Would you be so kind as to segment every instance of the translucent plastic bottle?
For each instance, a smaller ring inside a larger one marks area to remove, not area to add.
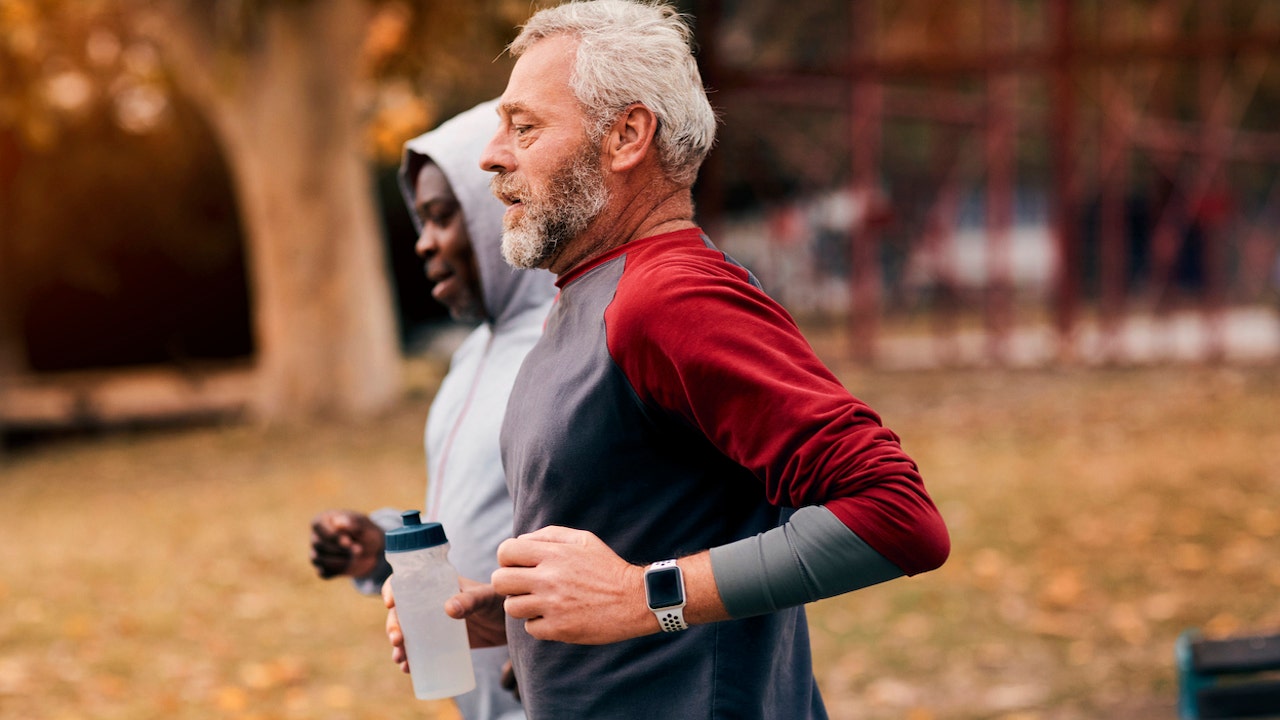
[[[397,613],[404,639],[415,696],[424,700],[457,696],[474,688],[475,682],[465,621],[450,618],[443,609],[446,600],[458,592],[457,573],[446,557],[449,547],[443,527],[438,522],[422,523],[419,512],[410,510],[402,514],[404,526],[386,534],[386,557],[393,570],[391,578]]]

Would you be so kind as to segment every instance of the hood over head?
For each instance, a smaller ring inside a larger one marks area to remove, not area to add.
[[[480,104],[446,121],[433,130],[406,142],[398,177],[400,188],[417,230],[421,232],[421,221],[413,211],[414,183],[418,172],[429,158],[442,170],[461,206],[467,230],[476,258],[485,309],[490,321],[497,324],[551,298],[556,291],[552,274],[544,270],[519,270],[507,265],[501,254],[502,219],[506,206],[491,193],[490,184],[493,174],[481,169],[479,162],[483,150],[498,128],[497,99]]]

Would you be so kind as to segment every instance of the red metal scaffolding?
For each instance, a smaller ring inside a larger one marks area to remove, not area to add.
[[[823,108],[847,113],[849,168],[846,190],[861,201],[884,194],[888,175],[910,173],[914,203],[889,198],[907,256],[933,258],[928,276],[935,362],[963,362],[957,341],[966,318],[976,318],[980,363],[1007,364],[1018,361],[1012,344],[1020,329],[1038,321],[1050,328],[1050,360],[1124,362],[1139,356],[1125,328],[1193,314],[1201,327],[1198,357],[1217,360],[1227,355],[1224,314],[1231,306],[1264,304],[1276,294],[1280,203],[1280,124],[1273,120],[1280,103],[1280,4],[1266,0],[971,0],[954,4],[946,17],[965,41],[936,42],[947,27],[918,28],[938,5],[906,0],[853,0],[847,3],[847,53],[842,61],[815,68],[725,60],[721,48],[727,26],[743,34],[742,5],[721,0],[697,5],[707,79],[727,107],[725,133],[734,132],[735,112],[752,105],[786,108]],[[887,298],[903,282],[882,263],[886,230],[873,222],[849,228],[848,323],[851,356],[870,363],[883,355],[886,320],[896,309]],[[1044,224],[1052,249],[1052,277],[1030,304],[1015,275],[1019,194],[1030,190],[1048,200]],[[962,288],[954,240],[962,204],[981,198],[981,286]],[[889,137],[906,122],[927,128],[928,150],[920,168],[908,168]],[[713,159],[700,191],[702,207],[713,215],[723,209],[724,170]]]

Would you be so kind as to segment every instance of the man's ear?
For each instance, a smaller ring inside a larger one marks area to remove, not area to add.
[[[652,110],[641,104],[635,103],[626,108],[611,127],[607,136],[604,149],[608,156],[611,170],[615,172],[630,170],[640,164],[654,149],[653,141],[658,128],[658,119]]]

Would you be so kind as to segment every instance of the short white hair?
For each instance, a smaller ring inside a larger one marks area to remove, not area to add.
[[[569,34],[579,41],[570,85],[575,96],[587,111],[589,137],[598,141],[622,110],[637,102],[652,111],[659,121],[655,141],[662,169],[669,179],[683,186],[692,186],[701,165],[714,142],[717,122],[692,52],[693,35],[687,18],[665,2],[650,0],[575,0],[534,14],[508,49],[515,58],[542,39]]]

